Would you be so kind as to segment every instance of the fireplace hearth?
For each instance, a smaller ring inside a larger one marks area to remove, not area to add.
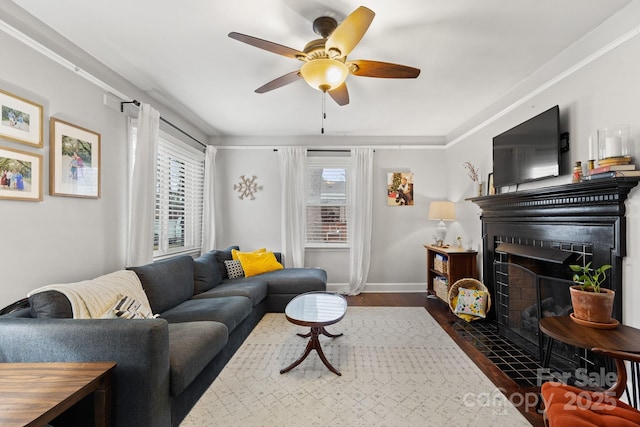
[[[626,254],[626,234],[625,201],[629,193],[638,183],[638,179],[613,179],[578,183],[475,198],[470,199],[482,209],[483,257],[483,281],[491,293],[496,308],[490,313],[497,326],[498,333],[513,341],[531,354],[540,357],[546,345],[537,325],[541,317],[570,314],[571,310],[569,291],[572,274],[568,265],[591,262],[595,265],[612,264],[606,287],[616,291],[613,317],[622,322],[622,260]],[[554,357],[585,367],[591,364],[589,353],[565,346],[554,346]]]

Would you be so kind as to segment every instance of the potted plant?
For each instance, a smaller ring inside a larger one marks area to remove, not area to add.
[[[570,293],[574,312],[572,316],[578,319],[596,324],[612,324],[612,315],[615,291],[601,287],[606,278],[606,271],[613,267],[608,264],[603,265],[596,269],[591,268],[591,261],[584,266],[574,265],[569,266],[574,273],[573,280],[576,284],[570,287]]]

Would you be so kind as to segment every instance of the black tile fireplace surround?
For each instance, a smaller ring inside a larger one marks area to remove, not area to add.
[[[481,208],[483,244],[483,281],[490,291],[495,308],[490,314],[497,325],[499,334],[511,339],[524,337],[525,346],[529,346],[532,354],[540,354],[542,342],[537,325],[538,316],[566,314],[566,300],[562,292],[568,292],[571,275],[567,264],[592,262],[595,267],[604,264],[612,265],[606,286],[616,291],[613,317],[622,322],[622,260],[626,254],[626,235],[625,202],[629,193],[638,183],[638,179],[617,179],[590,181],[481,197],[470,199]],[[527,294],[532,301],[520,300],[520,296]],[[531,289],[519,289],[528,282]]]

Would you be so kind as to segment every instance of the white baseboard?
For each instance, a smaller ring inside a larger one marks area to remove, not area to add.
[[[362,293],[399,293],[422,292],[426,292],[426,283],[367,283]],[[327,291],[334,292],[338,292],[348,288],[348,283],[327,283]]]

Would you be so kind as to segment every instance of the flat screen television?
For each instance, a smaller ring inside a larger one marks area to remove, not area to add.
[[[493,180],[496,187],[508,186],[558,176],[560,172],[561,152],[561,147],[559,124],[559,107],[555,106],[493,138]]]

